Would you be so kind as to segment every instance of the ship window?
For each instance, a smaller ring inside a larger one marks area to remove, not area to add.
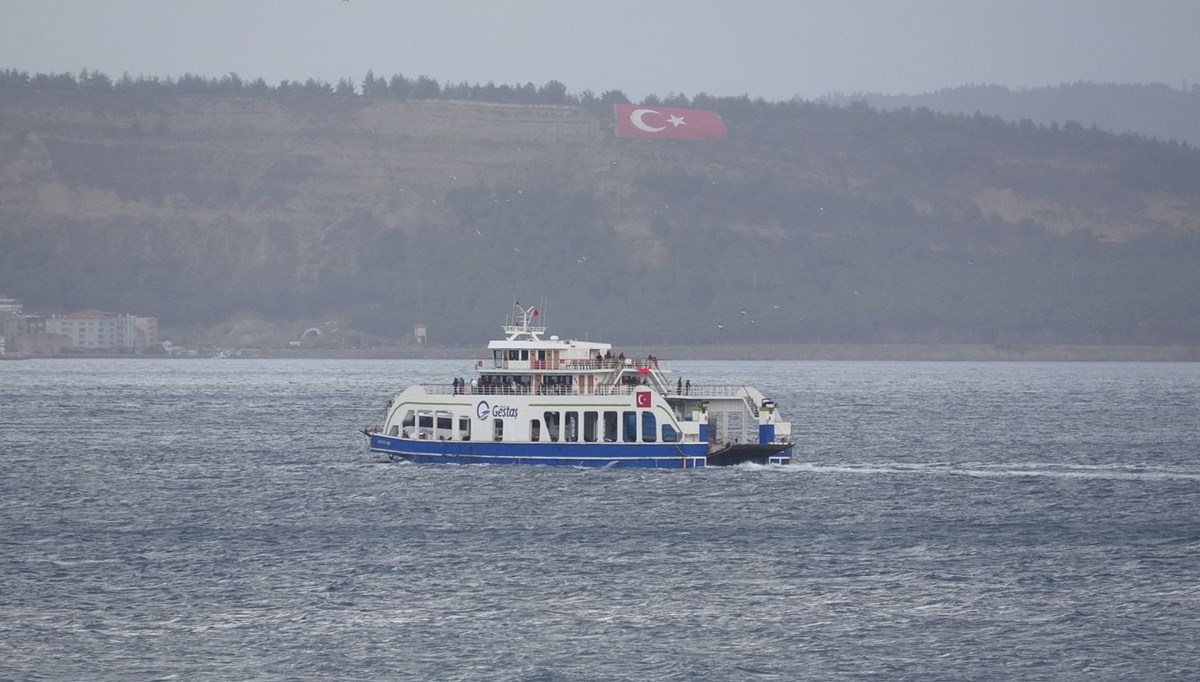
[[[459,421],[459,436],[461,440],[470,441],[471,421],[470,417],[464,416],[460,416]]]
[[[493,441],[503,441],[503,419],[495,419],[493,422]]]
[[[560,413],[549,411],[544,412],[545,423],[550,440],[554,442],[558,442],[560,433]]]
[[[412,427],[415,423],[415,414],[413,410],[410,410],[406,412],[401,424],[404,427]]]
[[[399,425],[393,424],[387,434],[394,437],[399,435]]]
[[[662,442],[678,442],[679,438],[678,432],[670,423],[664,423],[662,427]]]
[[[622,434],[624,442],[637,442],[637,412],[633,411],[625,411],[623,414],[623,427]]]
[[[439,440],[443,440],[452,439],[454,434],[453,429],[453,415],[447,411],[436,411],[435,416],[436,429],[433,437]]]
[[[604,414],[604,438],[605,442],[615,442],[617,439],[617,435],[618,413],[615,411],[606,411]]]
[[[594,411],[586,411],[584,414],[584,440],[587,442],[595,442],[597,439],[597,429],[598,413]]]
[[[540,439],[540,421],[536,419],[532,419],[530,426],[530,440],[533,442],[538,442]]]
[[[520,359],[523,360],[528,360],[529,358],[529,351],[525,349],[524,349],[520,351]]]
[[[657,442],[657,421],[655,415],[648,411],[642,412],[642,442]]]
[[[579,438],[578,417],[578,412],[572,411],[565,413],[565,435],[564,440],[571,442],[577,442]]]

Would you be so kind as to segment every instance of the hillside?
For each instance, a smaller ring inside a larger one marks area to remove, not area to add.
[[[543,300],[554,332],[634,343],[942,342],[1200,344],[1200,154],[1187,147],[1083,128],[1004,123],[999,118],[734,99],[693,102],[720,111],[731,134],[727,141],[617,140],[608,105],[527,105],[444,100],[388,100],[336,95],[277,97],[32,91],[0,94],[0,291],[47,312],[89,307],[156,315],[165,329],[250,318],[286,325],[322,319],[383,338],[401,338],[425,322],[433,344],[471,344],[491,336],[514,299]]]
[[[912,95],[892,95],[865,93],[850,95],[832,95],[821,100],[833,104],[863,102],[882,110],[927,108],[938,112],[970,115],[980,112],[1014,122],[1026,119],[1041,125],[1063,124],[1070,121],[1120,134],[1137,134],[1164,140],[1175,140],[1200,147],[1200,83],[1179,90],[1163,84],[1122,84],[1077,82],[1050,87],[1015,89],[994,85],[969,85]]]

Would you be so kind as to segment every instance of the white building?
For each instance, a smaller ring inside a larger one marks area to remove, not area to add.
[[[142,352],[149,346],[158,343],[157,318],[128,315],[117,315],[97,310],[85,310],[62,316],[57,316],[45,319],[45,332],[52,334],[59,334],[70,339],[72,348],[90,350],[108,350],[122,352]]]

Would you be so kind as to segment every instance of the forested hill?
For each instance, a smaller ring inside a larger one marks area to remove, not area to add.
[[[1046,126],[1074,121],[1111,132],[1138,134],[1164,140],[1175,140],[1200,147],[1200,83],[1177,89],[1163,84],[1106,84],[1079,82],[1049,87],[1015,89],[994,85],[968,85],[915,95],[891,95],[868,93],[849,95],[836,94],[822,99],[825,103],[840,104],[863,102],[882,110],[927,108],[939,112],[970,115],[981,112],[1015,122],[1024,119]]]
[[[378,338],[402,338],[421,321],[435,344],[473,344],[493,336],[513,300],[544,300],[552,333],[627,343],[900,342],[1200,344],[1200,155],[1190,147],[1070,125],[1047,127],[977,116],[703,97],[670,102],[718,110],[728,127],[729,139],[710,141],[617,139],[610,102],[620,96],[551,98],[555,105],[454,99],[451,92],[372,97],[336,91],[143,92],[110,88],[0,89],[0,291],[46,313],[91,308],[158,316],[164,329],[253,317],[285,326],[326,320]]]

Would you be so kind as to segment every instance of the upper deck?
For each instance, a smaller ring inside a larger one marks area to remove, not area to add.
[[[540,358],[535,354],[523,356],[518,353],[515,359],[504,356],[476,359],[475,366],[477,370],[516,370],[543,371],[559,373],[566,372],[608,372],[624,368],[637,372],[648,372],[656,370],[665,373],[670,373],[670,362],[659,358],[629,359],[622,360],[615,358],[608,360],[592,358],[588,359],[572,359],[559,357],[555,358],[549,355]]]
[[[637,390],[653,390],[668,398],[681,398],[697,401],[720,399],[741,399],[754,396],[755,390],[748,385],[728,384],[693,384],[682,389],[673,384],[666,390],[659,389],[652,385],[541,385],[537,386],[518,383],[487,385],[475,384],[461,387],[442,384],[418,384],[428,395],[557,395],[562,396],[607,395],[630,395]]]

